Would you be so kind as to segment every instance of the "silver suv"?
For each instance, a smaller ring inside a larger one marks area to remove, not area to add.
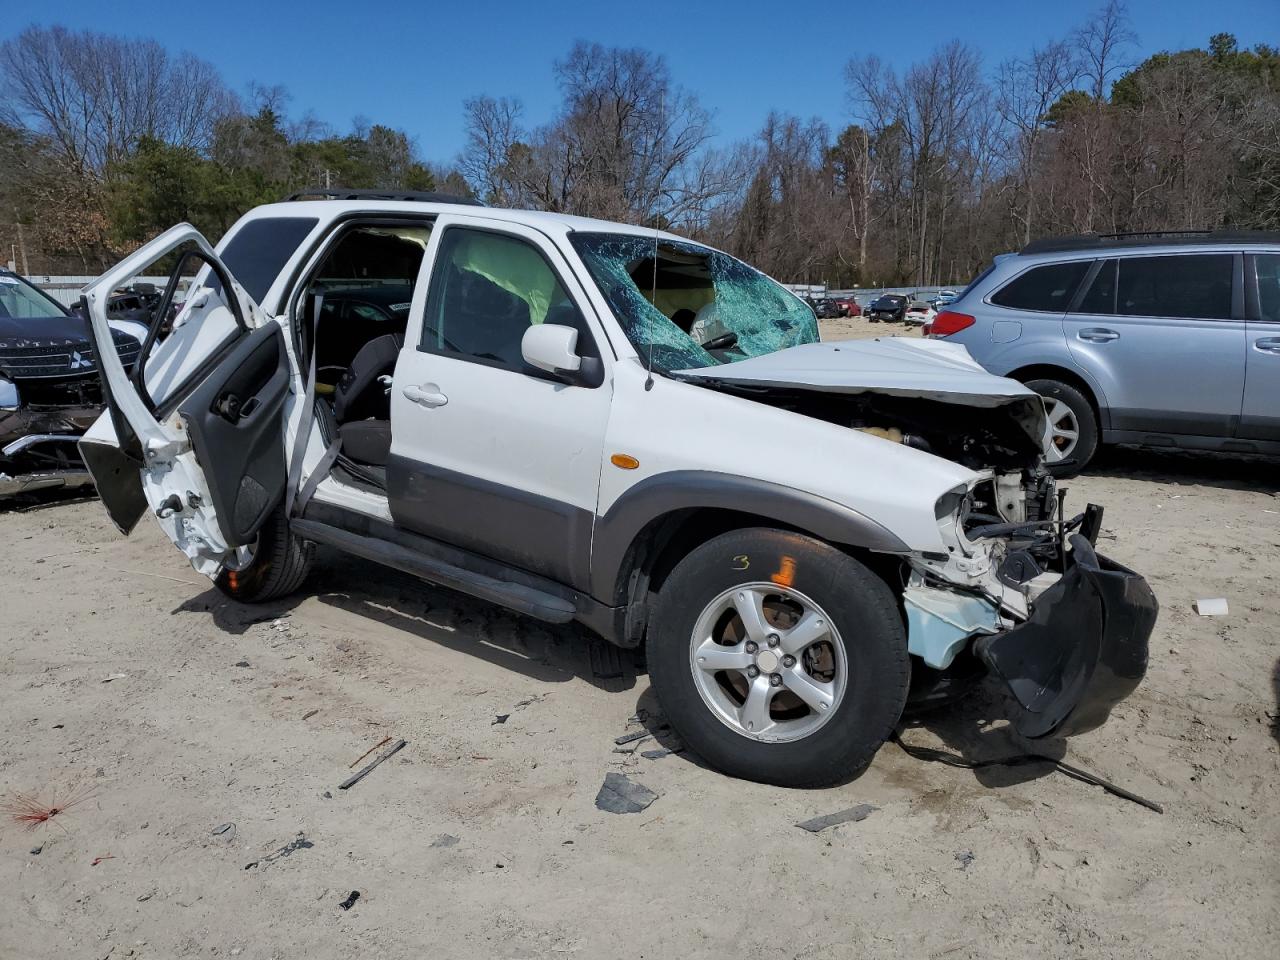
[[[1002,255],[924,330],[927,335],[960,343],[990,372],[1020,380],[1044,397],[1052,426],[1058,475],[1067,475],[1084,467],[1101,442],[1274,454],[1280,453],[1280,232],[1102,235],[1034,241],[1017,254]]]

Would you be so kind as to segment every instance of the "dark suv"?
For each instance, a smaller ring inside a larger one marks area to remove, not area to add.
[[[44,488],[82,485],[91,482],[77,452],[76,442],[102,411],[102,394],[94,349],[90,340],[87,319],[72,313],[17,274],[0,270],[0,498]],[[136,338],[113,328],[114,345],[127,369],[133,366],[141,346]]]

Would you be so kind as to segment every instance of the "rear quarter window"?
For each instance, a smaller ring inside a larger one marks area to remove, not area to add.
[[[219,256],[229,271],[256,303],[264,306],[263,299],[282,269],[318,222],[318,218],[292,217],[264,217],[249,221],[233,234]],[[214,286],[218,283],[216,276],[211,276],[209,285]]]
[[[1227,319],[1231,318],[1233,262],[1232,253],[1120,258],[1118,265],[1116,311],[1118,315],[1203,319]]]
[[[1025,310],[1064,313],[1080,283],[1091,265],[1091,261],[1072,261],[1035,267],[1019,275],[990,297],[990,301],[996,305]]]

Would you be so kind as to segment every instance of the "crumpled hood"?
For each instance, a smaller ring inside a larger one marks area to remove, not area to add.
[[[733,363],[680,371],[675,375],[697,382],[732,384],[747,388],[771,388],[852,394],[865,393],[924,399],[955,405],[1007,411],[1025,433],[1050,459],[1056,459],[1049,436],[1044,404],[1038,395],[1017,381],[989,373],[976,362],[962,345],[928,339],[888,337],[865,340],[834,341],[799,345]]]
[[[970,406],[993,408],[1032,399],[1040,403],[1035,393],[1016,381],[991,374],[980,366],[962,345],[935,340],[899,337],[803,344],[733,363],[679,371],[679,376],[766,387],[795,388],[844,393],[867,392],[924,398]]]

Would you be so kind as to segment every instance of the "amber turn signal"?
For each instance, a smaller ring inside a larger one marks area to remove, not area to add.
[[[635,458],[629,455],[618,453],[614,453],[610,459],[612,464],[622,469],[632,470],[639,467],[639,461]]]

